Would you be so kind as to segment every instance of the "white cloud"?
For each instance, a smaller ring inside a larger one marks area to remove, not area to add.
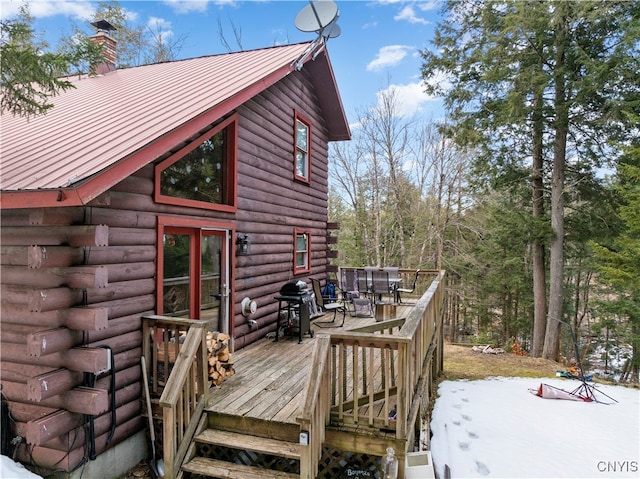
[[[162,30],[170,30],[172,26],[171,22],[159,17],[155,17],[154,16],[150,17],[147,23],[147,27]]]
[[[78,0],[75,1],[71,0],[64,1],[54,0],[31,0],[26,2],[28,5],[30,14],[35,18],[43,18],[61,15],[82,20],[93,20],[96,10],[95,5],[92,1]],[[1,0],[0,5],[0,16],[3,18],[10,18],[15,17],[19,12],[19,8],[26,0]],[[122,7],[123,13],[126,19],[133,22],[137,21],[139,15],[135,11]]]
[[[414,9],[413,5],[406,5],[394,18],[394,20],[401,21],[407,21],[413,24],[422,24],[427,25],[431,23],[427,20],[417,16]]]
[[[186,14],[192,12],[206,12],[209,4],[209,0],[164,0],[163,4],[164,3],[170,7],[178,14]],[[222,3],[227,4],[233,4],[233,1],[215,1],[216,4]]]
[[[138,12],[124,8],[123,7],[125,17],[127,21],[136,22],[138,22],[137,21],[139,17]]]
[[[203,13],[207,11],[209,4],[221,7],[229,6],[234,8],[237,4],[236,0],[163,0],[164,3],[173,9],[176,14],[187,14],[193,12],[199,12]]]
[[[169,38],[173,36],[172,26],[171,22],[159,17],[150,17],[147,23],[147,28],[156,35],[162,43],[166,43]]]
[[[424,110],[426,103],[436,100],[435,97],[428,95],[424,92],[424,85],[421,81],[402,85],[396,84],[391,85],[385,90],[377,92],[378,101],[390,91],[393,91],[396,101],[398,116],[403,117],[409,117]]]
[[[390,45],[380,48],[375,59],[370,62],[366,67],[367,71],[378,71],[388,67],[397,65],[403,60],[412,47],[401,45]]]
[[[64,1],[53,0],[49,1],[32,1],[28,2],[30,14],[35,18],[40,18],[61,15],[87,20],[92,19],[95,9],[90,1]],[[24,0],[1,0],[0,9],[2,18],[11,18],[17,15],[22,4],[25,3]]]
[[[421,3],[417,5],[420,10],[425,11],[430,11],[437,10],[442,4],[442,2],[438,0],[431,0],[433,1],[429,1]]]

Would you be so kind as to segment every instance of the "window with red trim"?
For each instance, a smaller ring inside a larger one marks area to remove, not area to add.
[[[295,229],[294,236],[294,269],[293,273],[296,274],[310,272],[311,266],[311,240],[309,231],[300,229]]]
[[[236,207],[236,128],[235,117],[221,123],[169,157],[156,166],[156,183],[155,198],[157,202],[228,211],[234,211]]]
[[[311,123],[296,112],[295,117],[295,140],[294,174],[294,178],[301,181],[310,183],[311,156]]]

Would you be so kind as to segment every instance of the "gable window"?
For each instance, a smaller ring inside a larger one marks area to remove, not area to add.
[[[310,234],[307,230],[295,229],[294,236],[294,250],[295,255],[294,264],[294,274],[309,272],[311,268],[310,256]]]
[[[236,135],[235,116],[216,126],[187,145],[156,166],[156,179],[155,200],[160,203],[166,203],[226,211],[236,211]]]
[[[302,117],[300,114],[296,113],[295,118],[295,147],[294,170],[294,177],[295,179],[309,183],[310,181],[311,155],[311,129],[310,122]]]

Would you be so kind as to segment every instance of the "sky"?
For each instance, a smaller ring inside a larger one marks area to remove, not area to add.
[[[578,380],[551,378],[496,378],[468,381],[445,381],[440,383],[431,422],[432,435],[430,448],[434,465],[440,477],[444,477],[445,463],[449,466],[452,479],[483,478],[533,478],[618,479],[640,477],[640,390],[618,386],[596,384],[595,399],[606,403],[541,398],[530,393],[529,389],[537,389],[541,383],[572,392],[581,384]]]
[[[420,51],[428,47],[441,14],[442,3],[438,1],[366,0],[335,0],[339,13],[338,23],[342,34],[329,40],[327,47],[349,124],[356,125],[357,115],[374,106],[379,93],[393,87],[399,101],[399,109],[403,116],[420,115],[429,120],[443,117],[441,100],[426,96],[421,85],[420,67],[422,62]],[[223,28],[224,36],[233,50],[239,49],[234,34],[234,26],[240,37],[243,50],[314,40],[317,34],[299,31],[294,24],[298,12],[308,5],[308,1],[255,0],[251,1],[217,0],[165,0],[161,1],[119,1],[133,23],[162,31],[166,38],[184,39],[179,55],[180,59],[228,52],[220,38],[219,25]],[[94,33],[89,25],[97,2],[81,0],[29,0],[30,12],[35,17],[34,30],[43,34],[49,43],[55,46],[60,35],[70,32],[72,21],[90,34]],[[6,19],[14,15],[23,0],[0,0],[0,15]]]

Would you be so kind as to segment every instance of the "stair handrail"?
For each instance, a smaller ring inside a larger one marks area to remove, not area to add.
[[[317,335],[315,348],[311,361],[311,367],[305,391],[303,406],[297,420],[300,426],[300,442],[301,446],[300,465],[300,479],[313,479],[317,476],[324,443],[326,427],[330,419],[330,364],[331,338],[326,335]]]
[[[207,322],[194,322],[189,327],[159,401],[163,411],[163,456],[165,472],[165,479],[174,479],[179,470],[188,448],[184,447],[184,443],[190,443],[196,431],[195,427],[203,410],[209,385],[208,380],[206,334]]]

